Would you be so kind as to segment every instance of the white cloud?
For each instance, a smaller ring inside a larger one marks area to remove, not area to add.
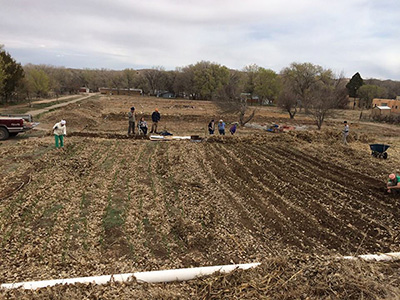
[[[397,18],[400,11],[400,3],[396,0],[338,0],[334,1],[316,0],[248,0],[205,0],[201,1],[187,0],[116,0],[111,2],[107,0],[40,0],[36,1],[22,0],[4,1],[0,15],[0,42],[21,63],[41,63],[80,68],[107,68],[122,69],[128,67],[147,67],[161,65],[169,69],[194,63],[201,60],[208,60],[239,69],[250,63],[255,63],[278,72],[292,62],[310,62],[339,71],[344,71],[348,77],[359,71],[363,77],[400,79],[400,62],[395,50],[400,48],[400,29]]]

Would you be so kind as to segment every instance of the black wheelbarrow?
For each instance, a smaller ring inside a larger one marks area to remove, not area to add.
[[[389,145],[381,144],[370,144],[370,148],[372,152],[372,156],[379,158],[387,159],[388,155],[386,151],[390,146]]]

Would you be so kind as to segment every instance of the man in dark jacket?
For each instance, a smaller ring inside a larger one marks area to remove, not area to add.
[[[153,111],[151,118],[152,116],[152,122],[153,122],[151,130],[150,134],[151,133],[157,133],[157,129],[158,123],[159,122],[161,117],[159,112],[158,111],[157,107],[154,112]]]
[[[215,128],[215,123],[213,118],[208,125],[209,134],[212,135],[214,134]]]

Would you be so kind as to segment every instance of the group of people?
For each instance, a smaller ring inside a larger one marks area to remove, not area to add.
[[[135,123],[136,119],[135,114],[135,108],[131,107],[130,111],[128,114],[129,125],[128,130],[128,136],[132,135],[130,134],[135,134]],[[161,116],[157,108],[154,111],[151,116],[152,121],[152,125],[150,133],[157,133],[158,124],[159,120],[160,122]],[[147,122],[143,116],[142,116],[139,121],[137,125],[138,126],[139,134],[147,135],[148,127]]]
[[[52,129],[53,130],[53,134],[55,138],[55,148],[59,149],[64,147],[64,138],[66,135],[66,120],[62,120],[55,124]],[[135,133],[135,118],[136,120],[135,112],[135,108],[132,106],[128,114],[128,136]],[[151,116],[152,120],[152,125],[150,133],[157,133],[158,123],[161,118],[161,116],[157,108],[154,111]],[[142,115],[137,125],[138,127],[139,134],[147,135],[148,127],[147,123]]]
[[[218,123],[217,125],[218,131],[220,135],[225,135],[225,129],[226,125],[221,118]],[[213,135],[215,131],[215,122],[213,118],[209,123],[208,126],[208,130],[210,135]],[[229,131],[233,136],[236,132],[238,123],[236,122],[232,124]]]
[[[53,133],[55,137],[55,144],[56,148],[62,148],[64,145],[64,137],[66,134],[66,120],[62,120],[53,126]],[[131,107],[131,108],[128,114],[128,136],[135,133],[135,123],[136,119],[135,114],[135,107]],[[152,121],[152,125],[150,133],[157,133],[158,124],[161,118],[161,115],[156,107],[151,116]],[[142,115],[137,125],[138,127],[139,134],[147,135],[148,127],[147,123]],[[347,138],[349,134],[349,126],[347,122],[348,121],[344,121],[343,138],[343,143],[347,146]],[[225,130],[226,126],[225,122],[221,119],[217,124],[218,131],[220,135],[225,135]],[[208,125],[208,130],[210,135],[214,135],[216,124],[213,118]],[[233,136],[236,132],[238,123],[234,122],[230,127],[229,131]]]

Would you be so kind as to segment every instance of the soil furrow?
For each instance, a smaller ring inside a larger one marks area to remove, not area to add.
[[[290,199],[286,199],[283,195],[278,198],[272,197],[272,195],[278,195],[281,193],[277,193],[269,188],[271,182],[278,182],[281,180],[273,174],[269,172],[265,166],[258,166],[254,158],[248,153],[251,147],[235,148],[235,153],[226,153],[231,157],[240,155],[240,159],[243,160],[243,166],[251,166],[252,171],[251,175],[248,175],[258,186],[269,203],[275,206],[293,226],[298,228],[302,235],[306,238],[311,239],[317,244],[321,243],[326,249],[338,249],[343,243],[343,241],[331,232],[330,228],[318,226],[318,220],[306,210],[302,209],[302,207],[294,205]],[[269,178],[269,180],[265,180],[265,178]],[[242,167],[246,169],[248,167]]]
[[[288,168],[287,175],[291,184],[297,181],[300,188],[298,192],[292,193],[292,197],[297,198],[304,193],[305,197],[298,200],[300,206],[305,206],[304,200],[311,197],[306,195],[313,195],[309,205],[315,206],[314,215],[319,216],[325,209],[337,222],[333,220],[330,223],[334,229],[336,227],[338,231],[334,230],[338,236],[345,236],[350,235],[359,240],[364,240],[364,245],[370,243],[369,250],[374,250],[376,247],[376,238],[382,238],[384,243],[392,234],[391,230],[383,224],[376,221],[374,215],[363,213],[351,207],[346,208],[342,208],[343,202],[337,196],[333,195],[329,197],[329,203],[322,200],[327,198],[327,191],[333,191],[335,194],[339,192],[332,188],[333,181],[325,185],[323,184],[324,180],[320,180],[318,184],[325,188],[319,189],[310,184],[314,177],[318,176],[318,172],[324,172],[310,165],[306,167],[301,164],[298,160],[285,160],[282,164],[283,158],[276,155],[276,152],[272,151],[268,155],[268,151],[263,151],[266,149],[258,149],[257,151],[260,156],[267,156],[268,161],[277,165],[273,170],[277,169],[284,173]],[[366,242],[363,237],[370,234],[373,239]],[[388,250],[387,246],[382,245],[378,251]],[[307,173],[311,177],[307,180],[304,180]],[[359,215],[361,218],[354,219],[354,215]],[[317,208],[322,206],[322,212]],[[279,194],[279,187],[275,190]],[[321,222],[326,222],[321,217]],[[315,201],[319,203],[316,206]],[[347,227],[351,224],[351,228]],[[336,225],[343,224],[340,226]]]
[[[238,165],[233,162],[231,157],[226,156],[221,153],[222,146],[216,145],[212,145],[217,156],[218,153],[217,159],[224,161],[225,168],[219,176],[226,186],[238,193],[244,194],[247,196],[241,199],[245,205],[255,211],[254,216],[259,218],[264,227],[275,231],[277,235],[281,235],[283,242],[297,247],[302,250],[313,248],[313,243],[308,240],[303,240],[299,237],[302,236],[301,232],[291,226],[288,225],[288,221],[284,215],[273,206],[268,206],[261,201],[260,200],[260,195],[253,191],[253,188],[246,186],[250,183],[249,178],[249,174],[244,174],[242,166]],[[222,168],[214,168],[217,170]]]

